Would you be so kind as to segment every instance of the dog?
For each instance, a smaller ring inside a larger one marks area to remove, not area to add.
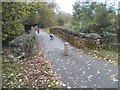
[[[53,34],[49,34],[51,40],[53,40],[54,37]]]

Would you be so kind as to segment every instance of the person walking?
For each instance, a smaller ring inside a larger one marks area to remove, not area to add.
[[[35,31],[36,29],[39,35],[39,26],[36,26],[35,29]]]
[[[38,33],[39,35],[39,25],[37,28]]]

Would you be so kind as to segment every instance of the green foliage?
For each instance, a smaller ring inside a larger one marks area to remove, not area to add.
[[[20,2],[3,2],[2,5],[2,24],[3,40],[2,38],[3,44],[7,44],[13,39],[17,36],[21,34],[24,30],[24,25],[33,25],[37,24],[41,27],[48,27],[56,25],[54,9],[55,8],[54,3],[40,2],[36,3],[34,2],[30,3]]]
[[[16,2],[12,3],[14,2],[3,2],[2,5],[2,27],[3,37],[3,41],[7,40],[7,42],[10,40],[14,39],[14,38],[20,34],[20,33],[24,31],[24,27],[22,23],[24,17],[28,16],[29,13],[27,12],[26,11],[27,8],[25,7],[26,3],[19,2],[15,3]]]
[[[108,8],[106,4],[94,2],[86,2],[82,4],[81,4],[77,2],[76,2],[74,6],[72,7],[74,8],[73,17],[74,17],[73,20],[74,25],[78,26],[77,27],[77,29],[78,31],[85,28],[86,29],[82,31],[85,32],[97,32],[101,34],[102,34],[103,30],[102,28],[106,29],[108,27],[112,25],[114,25],[114,23],[116,20],[117,16],[114,9],[110,8],[110,7]],[[88,31],[84,31],[88,29],[89,29]]]
[[[63,26],[64,24],[64,19],[61,17],[60,16],[57,20],[59,26]]]
[[[37,24],[41,27],[47,27],[52,26],[56,24],[55,18],[55,14],[53,10],[54,9],[54,5],[53,7],[52,3],[49,3],[49,4],[45,2],[40,2],[36,3],[34,2],[32,3],[28,3],[29,7],[30,5],[31,7],[30,13],[31,12],[29,16],[25,19],[25,22],[27,22],[27,24],[34,25],[32,24]]]
[[[117,36],[116,38],[117,30],[117,22],[118,18],[114,7],[113,6],[109,6],[106,4],[94,2],[86,2],[82,3],[76,2],[73,6],[74,11],[73,13],[73,17],[70,23],[73,29],[73,30],[85,33],[96,33],[100,35],[101,35],[102,39],[101,38],[102,42],[104,48],[104,45],[107,45],[107,47],[111,48],[113,44],[112,43],[116,44],[117,42]]]
[[[70,21],[71,15],[67,13],[63,12],[59,12],[56,16],[57,20],[57,25],[60,26],[64,26]]]

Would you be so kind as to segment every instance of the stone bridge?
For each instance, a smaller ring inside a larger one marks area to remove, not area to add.
[[[100,47],[100,39],[101,39],[100,35],[99,35],[95,33],[81,33],[75,32],[71,30],[66,29],[62,27],[55,27],[50,29],[50,33],[51,33],[58,36],[62,37],[62,38],[70,43],[78,48],[82,48],[82,49],[86,48],[91,49],[99,49]]]

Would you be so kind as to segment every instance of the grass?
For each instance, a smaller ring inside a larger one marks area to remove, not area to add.
[[[49,29],[47,28],[43,30],[45,31],[43,32],[50,33]]]
[[[101,51],[100,49],[99,55],[107,59],[108,60],[114,61],[118,63],[118,52],[114,51],[113,51],[102,49]]]
[[[86,53],[88,53],[93,56],[100,59],[109,61],[113,62],[118,63],[118,52],[114,51],[107,50],[105,49],[101,49],[96,52],[94,51],[96,50],[89,50],[87,49],[83,51]]]

